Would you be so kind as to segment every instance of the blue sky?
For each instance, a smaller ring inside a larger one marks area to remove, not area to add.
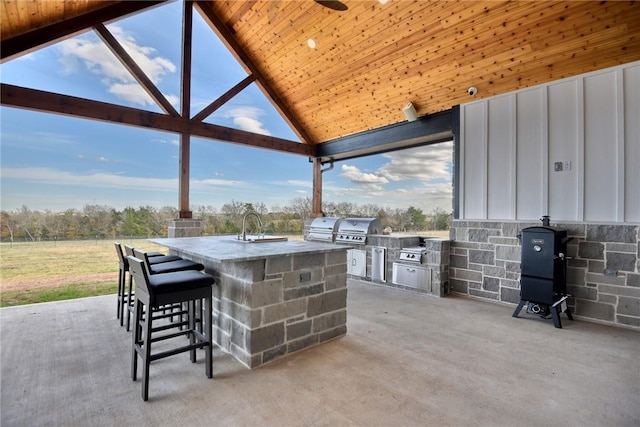
[[[0,107],[1,209],[10,211],[25,206],[33,210],[61,211],[70,208],[80,209],[87,204],[109,205],[119,209],[129,206],[178,206],[178,135],[174,134],[36,112]],[[312,197],[312,166],[305,157],[192,137],[190,196],[191,205],[221,206],[232,201],[263,203],[270,209],[285,206],[298,197]],[[337,203],[344,201],[394,208],[418,207],[430,213],[435,207],[451,211],[452,143],[446,143],[335,163],[334,169],[323,174],[323,200]],[[93,32],[88,32],[0,65],[1,82],[161,112]],[[111,24],[107,27],[168,99],[179,109],[181,2],[174,2]],[[196,12],[194,18],[192,93],[191,110],[193,115],[243,79],[245,72]],[[208,118],[207,122],[294,140],[298,139],[255,85],[251,85]]]

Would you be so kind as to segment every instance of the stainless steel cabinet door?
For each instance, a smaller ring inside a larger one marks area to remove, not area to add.
[[[376,247],[372,247],[371,276],[371,280],[382,282],[386,282],[386,247],[374,246]]]
[[[347,251],[347,273],[356,276],[362,277],[366,277],[366,251],[357,249],[351,249]]]
[[[393,266],[393,273],[392,282],[395,284],[431,291],[431,278],[430,269],[406,264],[394,263]]]

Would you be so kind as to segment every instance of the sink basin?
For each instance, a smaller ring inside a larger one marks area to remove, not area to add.
[[[231,236],[231,239],[236,242],[243,243],[260,243],[279,242],[283,242],[288,241],[288,238],[283,236],[263,235],[247,235],[245,240],[242,239],[242,236]]]

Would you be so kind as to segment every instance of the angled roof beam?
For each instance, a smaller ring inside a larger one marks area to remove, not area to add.
[[[250,84],[255,81],[255,77],[253,75],[249,75],[244,79],[228,91],[214,101],[194,116],[192,120],[198,121],[202,121],[243,90]]]
[[[203,18],[235,57],[250,75],[255,76],[258,85],[279,112],[283,118],[303,142],[310,144],[314,142],[309,134],[287,106],[284,101],[270,85],[268,81],[255,63],[242,49],[230,31],[212,9],[210,2],[206,1],[196,1],[194,4]]]
[[[0,63],[18,57],[54,43],[62,39],[72,37],[87,31],[96,24],[122,18],[127,15],[162,4],[167,0],[152,0],[148,1],[124,1],[109,5],[78,16],[67,19],[2,41],[0,51]]]
[[[132,75],[147,93],[158,105],[166,113],[173,116],[180,116],[177,111],[133,59],[116,39],[103,24],[98,24],[93,27],[96,33],[123,65]]]
[[[0,87],[0,105],[11,107],[71,116],[133,126],[177,133],[189,132],[193,136],[210,139],[305,156],[315,157],[316,147],[281,138],[253,133],[212,124],[204,123],[149,111],[91,100],[21,87],[2,83]]]

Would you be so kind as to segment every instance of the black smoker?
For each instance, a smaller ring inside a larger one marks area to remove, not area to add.
[[[542,219],[543,225],[525,228],[521,232],[521,290],[520,294],[521,299],[512,316],[517,318],[525,303],[527,306],[527,313],[539,314],[543,319],[552,316],[556,328],[562,328],[559,313],[564,312],[571,321],[573,319],[566,301],[569,296],[566,292],[566,256],[567,244],[572,238],[567,238],[567,231],[554,228],[549,226],[549,217],[545,215]]]

